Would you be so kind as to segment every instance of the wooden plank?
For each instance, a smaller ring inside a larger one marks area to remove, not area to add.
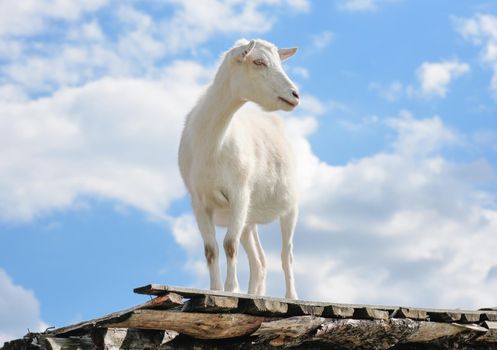
[[[465,323],[476,323],[480,322],[480,321],[482,314],[478,312],[463,312],[461,315],[461,317],[460,322]]]
[[[181,295],[184,297],[193,297],[207,295],[225,296],[232,297],[237,297],[240,299],[260,299],[283,302],[288,304],[309,305],[323,307],[334,305],[345,307],[351,307],[355,308],[364,307],[378,308],[379,309],[393,311],[398,307],[378,305],[369,305],[347,304],[297,300],[291,299],[252,295],[250,294],[236,293],[214,290],[207,290],[165,285],[152,284],[151,284],[133,289],[135,293],[149,295],[161,295],[166,293],[173,292]]]
[[[208,294],[210,295],[227,296],[235,296],[239,293],[233,293],[221,291],[213,290],[206,290],[198,289],[183,287],[173,286],[154,284],[150,284],[141,287],[135,288],[134,292],[138,294],[155,295],[161,295],[166,293],[173,292],[181,295],[185,297],[193,297],[200,296]]]
[[[249,335],[259,328],[261,323],[271,319],[266,317],[241,314],[219,314],[188,312],[150,310],[143,309],[133,311],[129,318],[121,322],[108,325],[108,327],[145,329],[166,330],[171,330],[194,337],[201,339],[220,339],[244,336]]]
[[[287,314],[289,305],[287,303],[276,300],[261,298],[255,299],[241,299],[239,303],[239,312],[244,313],[255,315],[268,315],[279,316]]]
[[[142,308],[167,309],[170,309],[174,307],[178,307],[183,305],[183,297],[176,293],[169,293],[167,294],[158,296],[154,298],[142,306]]]
[[[128,318],[132,313],[134,311],[147,304],[143,304],[138,306],[124,310],[113,313],[99,318],[87,321],[82,322],[53,330],[49,334],[54,336],[65,335],[75,333],[79,334],[90,330],[96,327],[102,326],[108,323],[120,322]]]
[[[236,297],[240,300],[247,300],[262,299],[273,304],[282,303],[288,303],[288,308],[287,315],[303,315],[308,314],[321,315],[327,317],[332,317],[343,318],[354,317],[354,314],[350,315],[351,309],[362,309],[366,308],[385,311],[391,313],[393,317],[402,317],[420,320],[425,319],[425,315],[429,316],[431,320],[441,322],[460,322],[469,323],[474,321],[480,314],[480,321],[497,321],[497,312],[490,308],[478,310],[422,309],[424,308],[413,308],[392,306],[372,305],[346,304],[335,303],[313,302],[280,298],[264,297],[253,295],[220,291],[206,290],[153,284],[142,287],[136,288],[135,292],[143,294],[156,295],[173,292],[186,297],[196,297],[208,295],[232,297]],[[370,318],[380,317],[380,319],[384,319],[385,315],[383,312],[377,313],[373,312],[373,316],[363,312],[363,317]],[[397,312],[399,316],[395,316]]]
[[[327,305],[324,309],[323,317],[338,318],[352,318],[355,310],[353,307],[334,305]]]
[[[393,313],[392,313],[390,317],[393,318],[406,318],[414,320],[425,320],[428,318],[428,314],[425,310],[400,307],[400,308]]]
[[[308,303],[304,304],[294,303],[288,303],[288,315],[295,316],[301,316],[305,315],[314,316],[322,316],[324,312],[325,306],[323,305],[315,305]]]
[[[195,311],[200,312],[234,312],[237,310],[239,301],[237,297],[229,297],[209,295],[205,295],[203,296],[193,297],[184,304],[182,311],[191,312]]]
[[[497,312],[486,312],[484,311],[481,316],[481,319],[479,320],[484,321],[497,322]]]
[[[49,332],[50,335],[65,335],[73,333],[81,333],[93,328],[105,326],[106,324],[119,322],[129,317],[133,311],[140,309],[156,308],[161,309],[167,309],[182,305],[182,297],[175,293],[168,293],[168,294],[160,296],[142,304],[123,310],[112,313],[99,318],[94,319],[63,327],[55,329]]]
[[[427,311],[430,320],[432,321],[439,322],[449,322],[449,323],[461,321],[462,313],[458,311]]]
[[[374,319],[385,320],[389,319],[389,312],[384,310],[377,309],[368,307],[364,307],[360,308],[356,308],[354,311],[353,317],[357,319]]]

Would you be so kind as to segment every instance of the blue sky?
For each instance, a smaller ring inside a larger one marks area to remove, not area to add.
[[[333,1],[284,0],[231,1],[215,0],[73,1],[23,0],[0,2],[0,295],[0,342],[49,326],[61,326],[98,316],[144,301],[131,290],[149,282],[208,288],[201,242],[175,162],[183,119],[215,72],[220,56],[239,38],[264,38],[281,47],[299,47],[298,54],[284,64],[288,75],[298,84],[303,104],[290,114],[282,113],[299,162],[301,210],[295,241],[295,266],[297,289],[301,298],[338,302],[373,303],[416,306],[473,308],[497,305],[497,200],[497,5],[490,1],[337,0]],[[279,260],[280,239],[276,224],[261,228],[261,238],[269,260],[268,295],[283,296],[284,286]],[[248,267],[243,254],[239,256],[241,288],[246,289]]]

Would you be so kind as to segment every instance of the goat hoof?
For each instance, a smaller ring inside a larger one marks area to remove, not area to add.
[[[235,284],[229,284],[225,286],[225,291],[229,292],[238,293],[239,293],[239,287],[237,283],[233,283]]]

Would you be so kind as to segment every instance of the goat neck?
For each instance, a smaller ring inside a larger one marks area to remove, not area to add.
[[[193,137],[206,152],[216,152],[221,147],[228,128],[235,113],[246,101],[237,96],[233,92],[230,85],[230,79],[229,63],[225,61],[219,69],[213,82],[208,88],[198,105],[193,112],[192,121],[196,135]]]

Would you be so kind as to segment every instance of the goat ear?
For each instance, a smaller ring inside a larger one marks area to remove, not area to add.
[[[294,55],[297,51],[297,48],[281,48],[277,50],[280,57],[281,61],[283,61],[289,58]]]
[[[241,62],[245,60],[246,58],[251,52],[254,48],[256,43],[254,40],[251,40],[247,45],[241,46],[238,49],[236,55],[236,59]]]

